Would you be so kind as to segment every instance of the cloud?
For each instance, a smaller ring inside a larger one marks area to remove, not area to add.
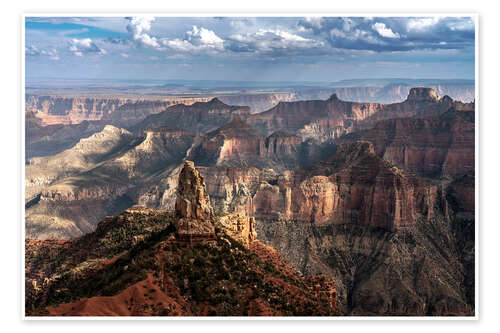
[[[473,32],[475,27],[475,23],[473,19],[471,18],[465,18],[467,19],[462,19],[454,20],[448,23],[448,27],[453,31],[471,31]]]
[[[215,47],[219,47],[223,44],[223,40],[214,33],[214,31],[203,28],[203,27],[199,30],[197,26],[193,26],[192,30],[187,32],[188,39],[192,44],[197,45],[209,45]]]
[[[440,19],[439,17],[428,17],[424,18],[417,18],[408,20],[407,26],[408,30],[423,30],[431,27],[438,23]]]
[[[245,52],[268,53],[273,53],[277,55],[280,53],[289,52],[294,53],[294,52],[321,48],[325,46],[325,42],[303,37],[282,29],[259,29],[256,33],[236,34],[227,38],[228,42],[227,49],[236,52]]]
[[[70,42],[69,51],[73,53],[74,55],[82,57],[84,54],[88,54],[103,55],[107,53],[104,49],[101,48],[94,42],[89,38],[79,39],[75,39],[75,38],[70,40]]]
[[[163,48],[181,52],[198,51],[222,51],[224,48],[224,40],[216,35],[214,31],[202,27],[198,28],[195,24],[191,30],[187,31],[183,39],[178,38],[172,39],[164,38],[160,39],[160,43]]]
[[[172,39],[159,37],[150,35],[151,25],[156,19],[153,17],[134,17],[132,18],[127,18],[129,22],[127,26],[127,30],[131,36],[132,40],[139,46],[153,48],[159,50],[171,50],[185,52],[207,50],[222,50],[224,41],[211,30],[193,25],[191,30],[187,31],[183,38],[176,38]],[[113,40],[109,42],[123,44],[123,40]]]
[[[387,38],[400,38],[400,37],[399,33],[395,33],[383,23],[377,22],[371,26],[376,31],[377,31],[380,36]]]
[[[138,45],[143,46],[156,48],[160,48],[157,38],[151,37],[148,33],[151,28],[151,24],[155,19],[154,17],[143,16],[139,17],[126,18],[129,22],[126,27],[127,31],[131,34],[132,38]]]
[[[474,48],[474,20],[469,17],[443,17],[427,16],[425,17],[373,17],[369,19],[365,17],[338,17],[308,18],[299,19],[297,23],[298,30],[312,35],[315,39],[327,41],[335,50],[363,50],[381,52],[452,49],[461,50]]]
[[[30,45],[25,47],[25,54],[29,56],[46,56],[53,60],[58,60],[60,59],[57,51],[55,48],[45,49],[40,49],[33,45]]]

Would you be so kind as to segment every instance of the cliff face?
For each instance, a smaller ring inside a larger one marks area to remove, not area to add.
[[[474,314],[474,270],[473,259],[474,253],[468,240],[468,250],[464,252],[462,242],[471,236],[463,237],[458,235],[453,222],[438,218],[427,222],[423,222],[392,232],[351,224],[320,226],[314,226],[307,222],[279,221],[257,221],[257,233],[262,241],[278,250],[288,262],[305,274],[312,274],[320,272],[335,279],[340,312],[347,315],[376,316],[384,315],[407,316],[470,316]],[[461,231],[464,236],[474,228],[470,228]]]
[[[212,175],[213,169],[202,169],[211,180],[208,188],[215,201],[221,201],[220,207],[229,207],[236,211],[242,211],[261,220],[281,220],[306,221],[317,226],[348,223],[382,228],[390,231],[416,223],[417,215],[432,216],[437,197],[438,188],[422,182],[387,163],[375,155],[372,144],[365,142],[357,142],[350,144],[342,144],[331,157],[316,164],[305,170],[287,171],[280,175],[264,174],[256,171],[252,173],[251,169],[240,171],[241,175],[237,178],[234,172],[228,173],[222,178]],[[220,169],[216,174],[221,175]]]
[[[340,138],[336,142],[347,142],[351,140],[368,140],[374,144],[376,154],[385,160],[407,171],[428,177],[453,177],[474,170],[475,160],[475,135],[474,112],[468,111],[459,111],[453,108],[438,116],[432,116],[421,118],[405,118],[385,120],[376,123],[373,128]]]
[[[298,136],[284,132],[278,132],[274,133],[267,138],[243,120],[239,118],[235,118],[229,123],[214,131],[209,133],[201,140],[200,144],[190,152],[190,157],[200,165],[205,166],[224,166],[237,168],[254,166],[259,168],[270,167],[280,170],[284,168],[295,168],[306,160],[308,156],[304,156],[303,151],[308,149],[302,147],[302,141]]]

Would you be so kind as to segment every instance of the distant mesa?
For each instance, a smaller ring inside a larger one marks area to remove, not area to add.
[[[436,102],[440,99],[439,98],[435,90],[431,88],[419,87],[415,87],[417,88],[411,88],[409,92],[409,94],[406,101],[422,102],[426,101],[431,102]]]

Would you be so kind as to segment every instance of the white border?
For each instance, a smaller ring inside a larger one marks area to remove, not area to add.
[[[105,321],[111,320],[168,321],[187,321],[191,320],[212,321],[249,321],[253,320],[264,321],[272,320],[303,321],[393,321],[478,321],[480,304],[479,297],[479,222],[480,217],[479,210],[479,153],[480,149],[479,140],[479,14],[474,12],[435,13],[422,11],[414,13],[385,13],[369,12],[365,13],[341,12],[336,13],[328,12],[305,11],[284,13],[278,11],[266,10],[261,12],[257,11],[241,12],[207,11],[203,13],[195,13],[188,11],[177,11],[169,13],[159,13],[144,11],[107,12],[94,13],[87,11],[83,13],[73,12],[24,12],[21,16],[21,47],[20,51],[21,63],[20,115],[21,119],[21,181],[22,185],[20,201],[21,207],[21,261],[20,273],[22,277],[21,292],[21,319],[25,321],[86,321],[90,320]],[[136,317],[128,316],[54,316],[48,317],[26,316],[25,311],[25,177],[25,65],[26,58],[25,52],[25,23],[26,17],[116,17],[131,16],[136,14],[160,17],[299,17],[364,17],[368,16],[381,17],[418,17],[422,16],[455,17],[473,17],[475,24],[475,151],[475,303],[475,316],[446,317],[442,316],[410,316],[406,317],[396,316],[346,316],[324,317],[264,317],[260,316],[252,317],[210,317],[188,316],[179,317],[157,316]]]

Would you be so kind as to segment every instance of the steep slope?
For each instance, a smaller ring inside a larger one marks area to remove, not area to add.
[[[106,218],[93,233],[67,241],[26,241],[26,299],[25,308],[28,315],[118,316],[123,315],[145,316],[158,315],[170,316],[187,315],[251,316],[266,315],[335,315],[336,291],[333,281],[323,276],[304,278],[293,269],[272,249],[255,240],[254,234],[243,243],[234,240],[226,231],[235,236],[246,234],[242,231],[251,229],[251,219],[229,217],[221,223],[215,216],[195,212],[210,212],[209,199],[205,192],[203,179],[191,163],[186,163],[179,181],[178,204],[175,213],[142,208],[129,209],[119,216]],[[185,230],[205,230],[205,226],[211,226],[210,234],[198,234],[186,243]],[[191,224],[182,223],[181,219],[189,219]],[[186,199],[190,204],[184,206]]]
[[[35,195],[40,192],[41,187],[48,185],[62,178],[74,175],[92,167],[120,151],[128,149],[134,145],[135,139],[131,132],[108,125],[102,131],[91,136],[80,140],[75,146],[56,155],[49,157],[37,157],[29,159],[26,166],[26,197],[28,201]]]

